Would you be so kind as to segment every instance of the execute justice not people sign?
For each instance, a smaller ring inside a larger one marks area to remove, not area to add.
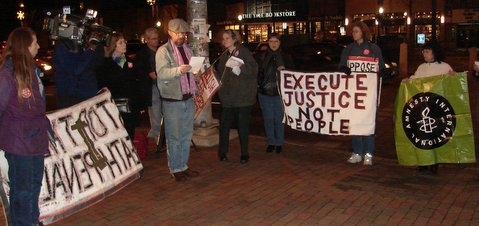
[[[378,92],[377,88],[378,81],[376,73],[362,72],[354,72],[349,75],[339,72],[319,72],[311,73],[283,70],[280,75],[280,91],[285,111],[285,123],[293,129],[300,131],[317,133],[329,135],[367,135],[374,134]]]

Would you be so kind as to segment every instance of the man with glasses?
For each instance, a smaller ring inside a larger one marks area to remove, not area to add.
[[[199,173],[190,169],[187,164],[189,158],[191,141],[193,134],[194,117],[195,105],[192,97],[197,90],[194,74],[190,73],[191,67],[189,64],[192,54],[191,49],[186,45],[187,38],[187,34],[190,30],[189,25],[182,19],[171,19],[168,24],[168,30],[169,40],[157,50],[155,59],[156,63],[157,81],[162,103],[167,151],[169,170],[177,182],[185,181],[189,178],[198,176]]]
[[[161,125],[163,118],[159,91],[157,85],[157,77],[155,67],[155,57],[159,44],[159,33],[157,28],[150,27],[145,30],[144,37],[146,45],[141,48],[136,54],[135,63],[140,85],[141,99],[143,102],[141,108],[148,110],[150,125],[150,130],[147,136],[149,138],[153,138],[157,140],[157,152],[160,152],[163,146],[160,138],[161,132]]]

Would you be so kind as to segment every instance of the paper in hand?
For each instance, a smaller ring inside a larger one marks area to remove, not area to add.
[[[189,64],[191,67],[190,72],[194,74],[196,74],[200,71],[201,67],[203,64],[205,60],[205,57],[200,57],[192,56],[189,62]]]
[[[233,68],[235,67],[239,67],[244,64],[244,61],[241,59],[237,57],[233,56],[231,56],[228,60],[225,65],[227,67]]]

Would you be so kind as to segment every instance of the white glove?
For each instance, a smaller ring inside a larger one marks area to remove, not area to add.
[[[240,75],[241,71],[240,67],[239,66],[237,67],[232,67],[232,72],[238,76]]]

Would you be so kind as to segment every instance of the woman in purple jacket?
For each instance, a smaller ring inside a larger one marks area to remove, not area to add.
[[[9,167],[8,173],[10,189],[9,196],[10,207],[8,217],[11,225],[37,225],[39,216],[39,196],[42,183],[44,167],[44,155],[49,153],[47,133],[50,127],[49,121],[46,115],[46,108],[44,90],[38,75],[40,71],[35,65],[34,59],[39,49],[36,36],[32,28],[20,27],[11,32],[7,42],[7,46],[0,64],[0,89],[2,93],[0,97],[0,149],[4,151]]]

